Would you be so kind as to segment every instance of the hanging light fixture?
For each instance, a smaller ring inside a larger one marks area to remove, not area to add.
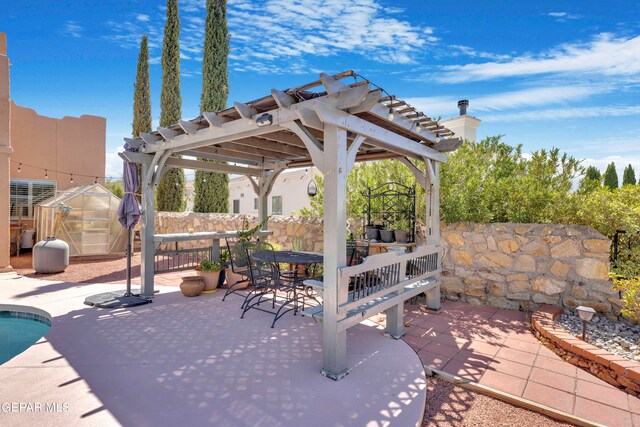
[[[74,182],[73,174],[70,174],[70,183],[73,184]]]
[[[312,197],[314,197],[317,193],[317,187],[316,183],[314,179],[312,179],[309,183],[307,187],[307,194]]]
[[[421,126],[419,122],[416,122],[416,132],[419,133],[420,133],[422,129],[421,130]]]
[[[17,172],[21,172],[21,167],[22,163],[19,163],[17,170]]]
[[[94,183],[95,184],[99,183],[98,182],[98,178],[96,175]]]
[[[440,137],[438,132],[436,132],[436,135],[435,142],[438,143],[440,142]]]
[[[48,171],[46,168],[45,171],[44,178],[47,179],[48,179]]]

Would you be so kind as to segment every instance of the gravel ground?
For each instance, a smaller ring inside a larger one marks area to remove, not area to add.
[[[440,379],[432,378],[427,378],[427,402],[422,427],[471,426],[483,427],[488,426],[494,427],[531,426],[541,427],[554,426],[568,426],[572,425],[557,421],[540,414],[521,408],[517,407],[493,398],[473,392]]]
[[[593,319],[587,324],[587,336],[591,344],[615,354],[633,360],[640,362],[640,324],[633,324],[625,320],[609,319],[603,316],[595,315]],[[571,333],[571,334],[581,336],[582,332],[582,322],[578,316],[571,313],[566,312],[557,318],[557,323]]]
[[[432,426],[490,426],[494,427],[505,426],[568,426],[569,424],[562,423],[525,409],[473,392],[439,379],[427,378],[428,394],[423,427]],[[31,254],[27,252],[11,259],[11,264],[18,273],[32,278],[80,283],[100,283],[126,280],[126,258],[72,258],[70,264],[64,272],[55,274],[36,274],[32,267]],[[138,277],[140,273],[140,253],[135,251],[132,261],[132,269],[133,277]]]
[[[12,266],[19,274],[32,278],[38,279],[80,283],[107,283],[117,281],[126,280],[126,257],[119,256],[106,258],[71,258],[69,266],[62,273],[50,274],[36,274],[32,267],[32,257],[30,252],[21,254],[19,257],[11,257],[10,261]],[[132,257],[132,277],[139,277],[140,273],[140,252],[135,252]]]

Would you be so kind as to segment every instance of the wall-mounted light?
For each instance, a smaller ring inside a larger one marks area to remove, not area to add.
[[[265,113],[255,119],[255,122],[258,127],[262,127],[272,125],[273,123],[273,117],[270,113]]]
[[[314,197],[317,193],[317,186],[315,182],[316,181],[312,179],[309,183],[307,187],[307,193],[309,196]]]

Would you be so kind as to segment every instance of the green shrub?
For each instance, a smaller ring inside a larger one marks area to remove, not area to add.
[[[614,289],[621,291],[621,299],[624,305],[621,314],[631,321],[640,322],[640,275],[639,277],[627,278],[613,277]]]

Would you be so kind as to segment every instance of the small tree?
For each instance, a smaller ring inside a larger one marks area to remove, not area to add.
[[[162,57],[162,82],[160,127],[166,127],[178,123],[181,118],[180,65],[180,52],[179,41],[180,25],[178,13],[178,0],[167,0],[166,17]],[[175,168],[167,171],[161,180],[157,190],[157,210],[162,211],[180,212],[185,210],[186,202],[184,197],[185,175],[182,169]]]
[[[124,192],[123,185],[121,180],[116,180],[118,181],[106,181],[105,184],[105,188],[107,188],[111,193],[120,198],[124,197]]]
[[[612,161],[612,163],[608,165],[606,170],[604,174],[603,182],[604,186],[610,189],[615,189],[619,187],[619,183],[618,176],[616,170],[615,165]]]
[[[623,180],[622,185],[636,185],[636,179],[634,170],[631,164],[629,164],[624,170],[623,176]]]

